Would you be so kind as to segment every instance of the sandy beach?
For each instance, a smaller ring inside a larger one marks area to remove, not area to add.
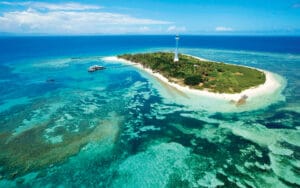
[[[105,61],[116,61],[128,64],[130,64],[146,72],[159,79],[165,83],[187,94],[191,94],[195,95],[204,96],[221,99],[229,101],[236,101],[236,102],[246,95],[248,97],[247,100],[251,99],[251,98],[260,96],[271,93],[275,91],[281,86],[280,84],[276,79],[274,74],[268,71],[257,69],[265,73],[266,77],[266,79],[265,83],[255,87],[251,88],[245,90],[240,93],[231,94],[221,93],[215,93],[203,90],[199,90],[190,88],[187,86],[182,86],[175,83],[171,82],[165,77],[157,72],[153,72],[151,69],[143,67],[143,66],[137,63],[133,62],[123,59],[119,58],[116,56],[109,56],[111,57],[106,57],[102,59]],[[199,58],[200,57],[191,56],[202,60],[208,61],[210,60]]]

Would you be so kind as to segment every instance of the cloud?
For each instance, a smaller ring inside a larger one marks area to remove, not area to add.
[[[186,31],[186,27],[181,26],[183,27],[179,27],[172,25],[173,26],[169,26],[167,29],[167,32],[185,32]]]
[[[32,1],[26,2],[10,2],[2,1],[4,2],[0,2],[0,4],[8,5],[13,6],[27,6],[25,7],[41,10],[69,10],[73,11],[92,10],[97,10],[102,8],[102,7],[95,5],[91,5],[76,3],[60,3],[52,4],[54,3],[36,2],[30,2]]]
[[[4,12],[0,18],[0,32],[23,33],[27,33],[68,34],[114,34],[138,32],[149,32],[150,30],[149,25],[161,26],[162,25],[171,24],[170,22],[166,21],[142,18],[138,18],[127,14],[114,13],[101,11],[99,6],[70,3],[64,4],[65,6],[51,4],[49,3],[36,3],[23,7],[27,10],[19,11],[14,11]]]
[[[147,32],[151,31],[149,27],[145,26],[143,26],[139,28],[139,31],[143,32]]]
[[[232,31],[234,30],[230,27],[227,27],[219,26],[215,28],[215,31],[222,32],[227,32]]]
[[[34,8],[40,9],[57,10],[94,10],[101,9],[102,7],[94,5],[87,5],[76,3],[71,3],[57,4],[53,4],[47,3],[35,2],[37,3],[33,3],[30,5]]]

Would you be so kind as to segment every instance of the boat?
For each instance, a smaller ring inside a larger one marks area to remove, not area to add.
[[[88,72],[94,72],[100,70],[104,70],[105,68],[105,67],[97,65],[92,65],[94,66],[90,66],[88,69]]]

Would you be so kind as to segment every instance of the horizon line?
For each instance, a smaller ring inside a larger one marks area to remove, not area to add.
[[[0,33],[0,37],[87,37],[106,36],[176,36],[177,34],[143,34],[139,33],[135,34],[46,34],[42,33],[38,34],[28,33],[30,34],[4,33]],[[210,34],[187,34],[182,33],[184,34],[179,34],[181,36],[210,36],[229,37],[235,37],[233,36],[239,37],[237,36],[244,37],[300,37],[300,34],[232,34],[234,33],[228,34],[214,34],[216,33]]]

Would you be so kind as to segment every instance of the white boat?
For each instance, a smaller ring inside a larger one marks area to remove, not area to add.
[[[90,66],[88,70],[88,72],[95,72],[96,71],[105,69],[105,67],[97,65],[92,65],[94,66]]]

